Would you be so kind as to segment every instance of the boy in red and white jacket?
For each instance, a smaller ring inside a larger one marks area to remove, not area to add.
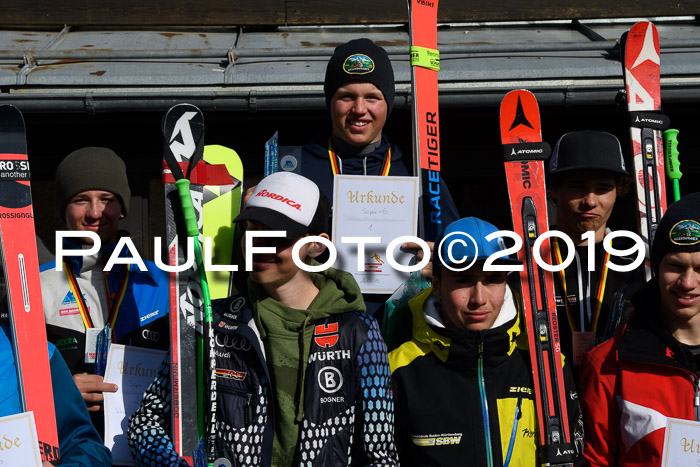
[[[700,193],[694,193],[671,205],[659,224],[653,242],[651,260],[655,276],[632,300],[635,311],[626,327],[613,338],[590,351],[581,370],[579,392],[585,424],[586,440],[585,456],[592,466],[623,465],[660,465],[663,454],[665,430],[668,417],[700,421],[700,407],[697,401],[700,389]]]

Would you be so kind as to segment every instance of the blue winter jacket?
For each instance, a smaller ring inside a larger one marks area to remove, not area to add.
[[[53,344],[48,343],[53,393],[61,459],[61,466],[87,467],[112,466],[112,454],[102,442],[90,419],[85,403],[65,363]],[[19,390],[10,330],[7,326],[0,326],[0,387],[0,416],[6,416],[21,412]]]

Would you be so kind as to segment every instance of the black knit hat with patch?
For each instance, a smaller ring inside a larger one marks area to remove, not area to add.
[[[700,251],[700,192],[685,196],[678,201],[670,205],[658,225],[653,242],[651,253],[651,267],[658,276],[659,266],[664,256],[670,253],[683,252],[693,252]]]
[[[69,201],[75,195],[84,191],[93,190],[102,190],[111,192],[117,197],[121,205],[122,213],[127,216],[131,193],[128,182],[125,163],[115,152],[110,149],[102,147],[86,147],[77,150],[68,155],[59,165],[56,170],[55,198],[57,213],[61,219],[65,220],[65,211]]]
[[[372,83],[382,92],[387,104],[387,116],[391,113],[395,95],[395,82],[393,69],[387,52],[381,47],[374,44],[370,39],[363,38],[350,41],[337,47],[328,63],[324,83],[324,90],[327,108],[330,108],[330,102],[336,90],[341,86],[352,81],[364,81]]]

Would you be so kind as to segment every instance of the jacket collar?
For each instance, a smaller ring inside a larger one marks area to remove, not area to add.
[[[621,361],[633,361],[671,366],[689,370],[696,365],[691,364],[688,353],[681,344],[671,334],[658,316],[661,307],[658,280],[654,278],[632,297],[632,301],[635,311],[621,334],[617,358]]]
[[[439,301],[432,297],[432,287],[422,292],[408,303],[413,317],[413,338],[426,345],[442,361],[455,366],[468,368],[473,367],[478,354],[478,344],[483,341],[484,357],[488,364],[497,364],[508,357],[517,348],[527,348],[526,336],[520,329],[520,322],[518,310],[509,287],[507,291],[507,297],[495,326],[491,329],[479,331],[464,331],[445,328],[439,314]]]
[[[64,260],[66,264],[77,277],[83,273],[91,269],[97,268],[102,272],[104,264],[113,253],[118,243],[111,243],[113,244],[102,245],[98,252],[90,255],[72,255],[69,253],[64,256]],[[63,238],[63,248],[67,251],[76,251],[88,249],[92,246],[74,241],[68,238]],[[158,279],[157,274],[161,272],[155,268],[140,271],[136,266],[132,265],[131,271],[138,271],[151,279],[154,285],[158,283]],[[127,258],[132,256],[126,246],[119,253],[118,257]],[[112,271],[122,272],[126,270],[126,265],[120,264],[114,264]],[[129,235],[125,231],[124,235]]]

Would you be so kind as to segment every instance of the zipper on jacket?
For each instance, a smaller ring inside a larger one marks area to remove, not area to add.
[[[218,390],[223,393],[227,393],[246,400],[243,407],[244,425],[246,427],[250,425],[252,418],[252,402],[253,394],[248,392],[241,391],[225,387],[219,387]]]
[[[511,435],[507,452],[506,458],[504,463],[504,467],[508,467],[510,462],[516,438],[519,421],[521,417],[521,407],[523,396],[519,395],[517,402]]]
[[[248,393],[250,394],[247,394],[246,402],[244,406],[244,426],[248,427],[250,424],[252,416],[251,409],[251,404],[252,394]]]
[[[490,424],[489,419],[488,404],[486,396],[484,375],[483,362],[484,357],[483,346],[483,342],[479,336],[478,345],[478,375],[479,389],[481,398],[482,412],[484,427],[484,432],[486,448],[487,466],[489,467],[493,467],[493,461],[492,446],[490,432]]]
[[[695,421],[700,421],[700,380],[697,375],[691,373],[692,382],[694,386],[694,403],[695,417]]]

